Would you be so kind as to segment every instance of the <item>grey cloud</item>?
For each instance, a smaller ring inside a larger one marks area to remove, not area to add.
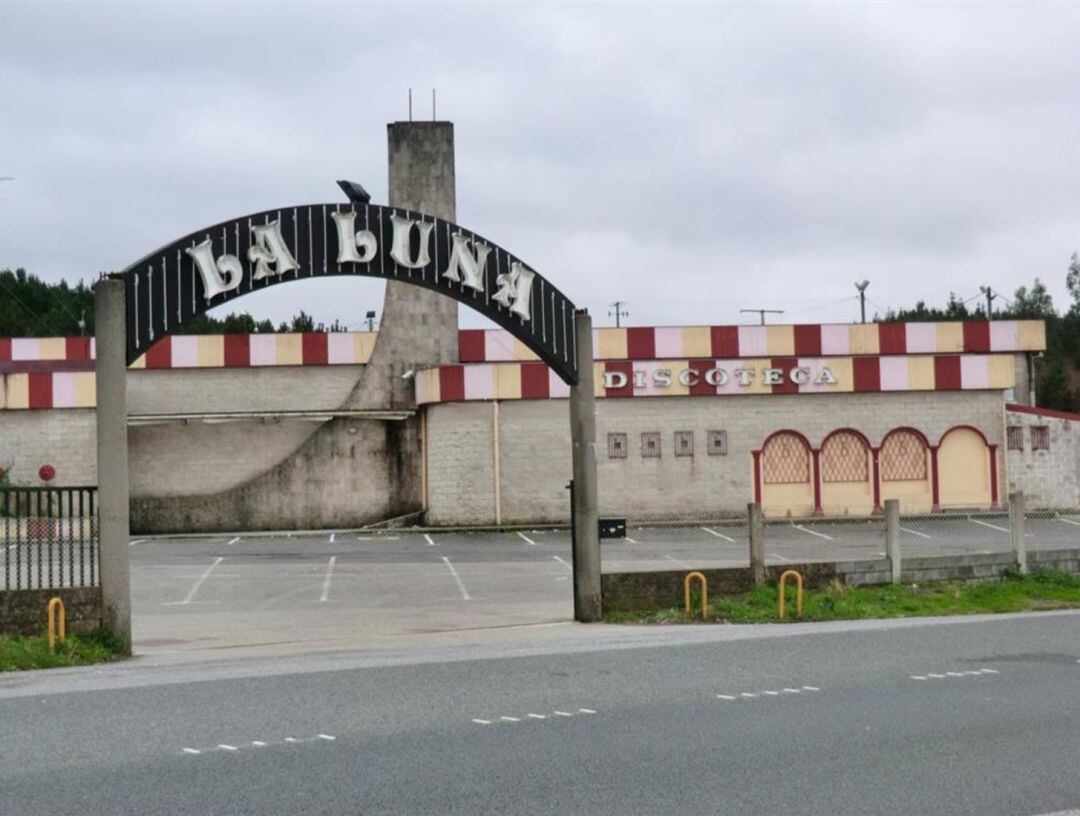
[[[871,297],[886,307],[971,292],[986,282],[1007,293],[1039,274],[1062,305],[1064,264],[1080,243],[1078,10],[1068,5],[716,5],[238,4],[6,5],[0,13],[0,175],[19,176],[0,195],[0,266],[21,265],[52,278],[86,276],[130,262],[158,244],[209,223],[272,205],[336,199],[335,177],[354,177],[385,199],[385,122],[404,117],[406,88],[416,88],[416,116],[428,116],[428,88],[439,86],[440,113],[457,124],[459,220],[526,258],[596,313],[617,296],[630,301],[634,322],[732,321],[742,305],[777,305],[804,319],[851,319],[853,297],[852,276],[872,278]],[[308,295],[282,289],[244,302],[280,320],[307,297],[321,320],[343,316],[331,290],[311,288]]]

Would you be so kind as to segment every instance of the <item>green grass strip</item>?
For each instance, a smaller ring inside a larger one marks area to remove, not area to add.
[[[803,621],[820,621],[979,614],[1080,608],[1080,577],[1056,571],[1046,571],[1024,576],[1014,572],[994,580],[855,587],[835,582],[825,588],[805,591]],[[710,591],[709,623],[755,623],[778,622],[778,588],[774,585],[755,589],[739,595],[715,597]],[[605,621],[617,623],[682,623],[701,622],[699,599],[694,593],[695,619],[686,618],[682,607],[630,612],[605,613]],[[793,582],[788,581],[786,623],[795,621],[796,596]]]
[[[50,653],[47,636],[0,636],[0,672],[62,667],[87,665],[115,660],[120,654],[120,644],[112,633],[102,630],[90,635],[71,636],[56,642],[55,653]]]

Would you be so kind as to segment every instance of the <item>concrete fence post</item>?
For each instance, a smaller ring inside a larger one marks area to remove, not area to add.
[[[578,622],[594,622],[602,620],[601,562],[598,509],[596,447],[596,426],[591,317],[583,309],[576,314],[575,329],[579,382],[571,388],[570,402],[573,484],[571,500],[573,504],[573,563],[574,617]]]
[[[1024,495],[1021,490],[1010,494],[1009,499],[1009,512],[1013,546],[1017,567],[1022,574],[1028,574],[1028,569],[1026,547],[1025,516],[1026,512]]]
[[[104,625],[120,639],[124,654],[131,654],[131,612],[129,566],[129,485],[126,386],[126,312],[124,283],[119,280],[103,279],[94,286],[95,311],[98,526],[100,554],[99,563]]]
[[[748,504],[749,530],[749,555],[750,567],[754,585],[759,587],[764,585],[765,579],[764,520],[760,504],[752,502]]]
[[[884,503],[886,550],[887,557],[890,563],[891,575],[891,583],[896,584],[900,583],[901,569],[899,501],[895,499],[887,499]]]

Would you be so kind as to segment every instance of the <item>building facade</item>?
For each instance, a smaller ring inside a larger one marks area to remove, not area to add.
[[[907,513],[1001,507],[1011,490],[1025,490],[1030,506],[1079,507],[1077,418],[1020,405],[1029,398],[1027,357],[1045,346],[1039,321],[996,321],[989,323],[885,324],[599,329],[595,330],[599,492],[602,513],[637,518],[704,518],[744,513],[747,502],[759,500],[768,516],[869,516],[894,497]],[[569,512],[570,442],[566,385],[504,330],[463,330],[458,334],[457,362],[394,375],[409,390],[391,408],[369,408],[356,396],[378,345],[376,333],[174,336],[163,339],[134,363],[128,377],[133,528],[140,531],[350,527],[396,517],[438,525],[566,522]],[[0,339],[0,465],[14,484],[94,484],[95,469],[93,342],[81,338]],[[420,485],[402,460],[420,458]]]

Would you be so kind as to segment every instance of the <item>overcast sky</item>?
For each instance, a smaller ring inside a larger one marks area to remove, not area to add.
[[[386,122],[407,118],[407,88],[414,88],[416,118],[430,117],[430,88],[438,87],[438,115],[456,125],[458,221],[520,256],[606,324],[609,302],[622,299],[637,325],[746,322],[740,308],[781,308],[794,323],[858,318],[854,281],[869,278],[870,311],[976,294],[983,283],[1007,295],[1039,275],[1061,309],[1068,303],[1063,281],[1069,255],[1080,248],[1080,3],[826,4],[281,4],[14,4],[0,1],[0,175],[17,177],[0,185],[0,268],[21,266],[48,279],[92,279],[202,226],[270,207],[341,199],[334,179],[354,178],[386,202]],[[275,288],[230,305],[281,321],[303,306],[319,319],[358,326],[363,312],[381,302],[381,282],[335,278]]]

